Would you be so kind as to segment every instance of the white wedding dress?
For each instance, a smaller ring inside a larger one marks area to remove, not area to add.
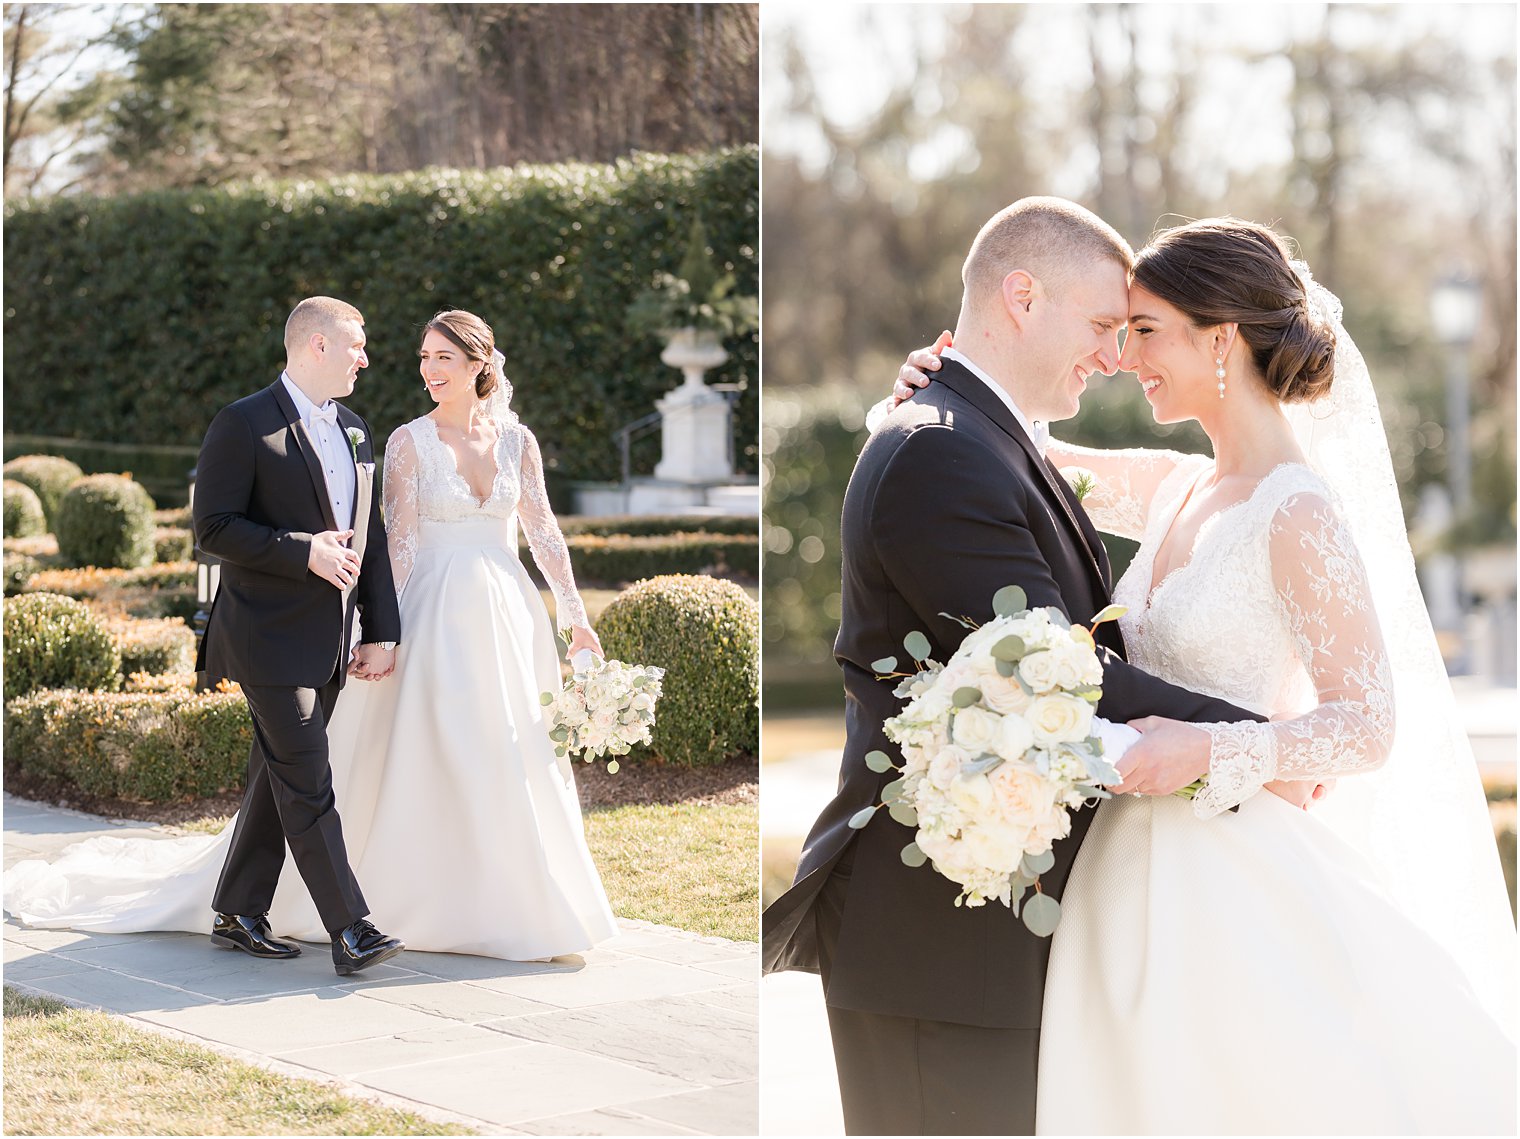
[[[549,507],[537,442],[510,412],[497,416],[496,478],[484,502],[474,498],[428,416],[419,418],[393,432],[386,449],[385,492],[387,533],[404,628],[393,675],[380,682],[348,681],[328,725],[334,789],[350,861],[378,927],[416,949],[522,960],[579,952],[616,934],[616,924],[588,850],[569,760],[555,756],[539,695],[560,686],[558,652],[546,609],[518,556],[516,528],[520,517],[532,551],[554,592],[561,627],[588,624],[571,573],[568,551]],[[209,930],[213,891],[232,836],[231,822],[219,835],[160,840],[101,838],[70,846],[57,862],[23,861],[5,874],[5,909],[30,925],[98,931]],[[294,863],[288,858],[269,915],[274,933],[322,943],[328,939]]]
[[[1214,725],[1210,786],[1197,800],[1122,796],[1101,804],[1075,864],[1052,945],[1040,1047],[1037,1131],[1042,1134],[1515,1134],[1516,1052],[1503,1002],[1479,996],[1459,960],[1393,901],[1370,863],[1323,820],[1340,793],[1385,759],[1396,727],[1387,655],[1367,598],[1364,570],[1325,485],[1306,465],[1279,465],[1247,497],[1203,522],[1190,559],[1151,589],[1157,549],[1209,460],[1170,452],[1086,452],[1056,444],[1053,459],[1098,467],[1129,455],[1123,478],[1102,477],[1085,504],[1101,528],[1141,540],[1140,550],[1114,590],[1131,663],[1155,675],[1272,717],[1271,724]],[[1259,788],[1264,780],[1342,776],[1339,789],[1308,813]],[[1419,693],[1400,692],[1399,720],[1421,716]],[[1440,844],[1413,856],[1443,860]]]

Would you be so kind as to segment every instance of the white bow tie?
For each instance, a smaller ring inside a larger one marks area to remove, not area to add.
[[[318,423],[325,422],[334,425],[338,424],[338,407],[335,402],[330,402],[323,407],[314,409],[309,416],[308,426],[313,427]]]

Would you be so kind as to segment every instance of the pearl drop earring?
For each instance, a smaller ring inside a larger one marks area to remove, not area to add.
[[[1218,391],[1220,400],[1225,398],[1226,386],[1226,372],[1222,357],[1216,356],[1216,376],[1218,380]]]

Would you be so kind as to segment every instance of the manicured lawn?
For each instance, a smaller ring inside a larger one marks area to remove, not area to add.
[[[587,841],[614,910],[621,917],[644,920],[700,933],[738,940],[758,941],[757,810],[753,804],[690,804],[622,806],[588,813],[585,818]]]
[[[316,1082],[292,1079],[129,1025],[100,1012],[72,1008],[54,1000],[26,996],[7,986],[4,990],[4,1129],[7,1134],[61,1135],[148,1134],[424,1135],[473,1134],[471,1130],[372,1104]]]

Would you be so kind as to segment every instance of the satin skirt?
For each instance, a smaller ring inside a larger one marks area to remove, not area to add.
[[[586,845],[570,762],[555,756],[539,695],[560,685],[556,641],[542,600],[517,556],[512,519],[485,519],[421,524],[418,553],[401,598],[403,635],[394,674],[382,682],[348,681],[328,728],[334,790],[350,860],[377,926],[417,950],[465,953],[520,960],[578,952],[616,934],[617,926]],[[57,862],[21,862],[5,875],[5,909],[29,925],[110,932],[210,929],[212,894],[231,839],[231,823],[219,835],[169,839],[93,839],[68,848]],[[275,933],[313,942],[328,939],[293,863],[287,859],[269,916]]]
[[[1200,821],[1184,799],[1122,796],[1102,804],[1075,863],[1053,944],[1045,994],[1039,1067],[1037,1132],[1045,1134],[1516,1134],[1516,1050],[1512,1037],[1470,989],[1457,963],[1388,900],[1359,854],[1308,813],[1262,791],[1234,813]]]

